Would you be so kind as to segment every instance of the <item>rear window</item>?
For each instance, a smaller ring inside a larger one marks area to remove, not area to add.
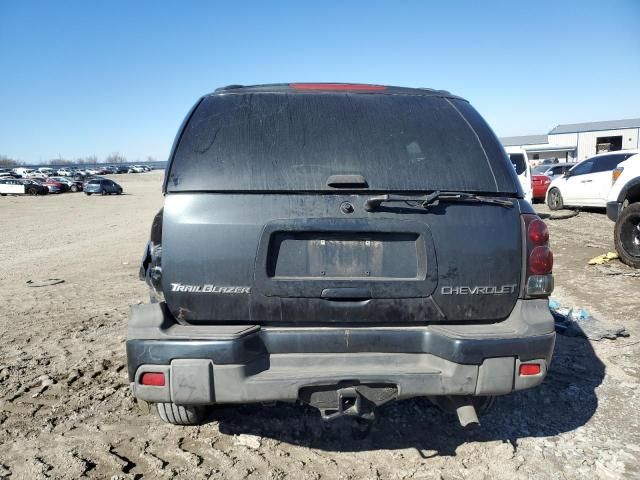
[[[166,188],[168,192],[197,191],[311,191],[331,190],[326,181],[331,175],[362,174],[371,190],[455,190],[518,193],[517,179],[493,132],[466,101],[432,96],[402,95],[247,93],[207,96],[196,108],[182,134],[169,169]]]
[[[525,172],[526,168],[526,161],[524,155],[519,153],[508,154],[512,163],[517,174],[519,175]]]

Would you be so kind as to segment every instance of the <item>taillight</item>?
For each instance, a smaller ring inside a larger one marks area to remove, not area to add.
[[[616,167],[612,172],[612,184],[615,183],[622,173],[624,169],[624,167]]]
[[[529,270],[531,274],[538,275],[542,275],[551,273],[553,265],[553,256],[549,248],[545,246],[535,246],[529,256]]]
[[[540,364],[534,363],[525,363],[520,365],[519,372],[519,376],[524,376],[539,375],[542,370]]]
[[[538,219],[535,219],[528,224],[527,231],[528,239],[536,246],[548,244],[549,236],[548,228],[542,220]]]
[[[553,278],[551,274],[553,266],[553,255],[548,245],[549,239],[549,233],[547,225],[536,215],[528,214],[524,214],[522,217],[524,243],[523,247],[524,261],[524,291],[525,297],[545,297],[551,294],[553,290]]]
[[[165,377],[164,373],[160,372],[145,372],[140,376],[139,383],[143,385],[150,386],[165,386]]]

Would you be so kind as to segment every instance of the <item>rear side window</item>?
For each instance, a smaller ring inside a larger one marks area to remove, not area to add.
[[[617,167],[619,163],[627,159],[631,155],[627,154],[613,154],[611,155],[607,155],[597,158],[593,169],[593,173],[600,172],[609,171],[613,170]]]
[[[102,182],[99,180],[93,180],[89,182],[89,184],[98,185]]]
[[[594,164],[595,163],[593,159],[589,159],[591,160],[586,160],[578,165],[571,169],[571,173],[574,175],[582,175],[592,173]]]
[[[594,159],[594,164],[591,173],[603,172],[609,170],[613,170],[617,165],[617,160],[616,162],[617,157],[613,155],[607,155]]]
[[[327,180],[331,175],[362,174],[371,190],[456,190],[519,193],[517,178],[496,137],[467,101],[418,95],[245,93],[206,96],[195,110],[184,130],[169,168],[166,190],[170,192],[195,191],[328,191]]]
[[[525,172],[526,168],[526,161],[524,155],[519,153],[513,153],[509,154],[510,160],[514,167],[517,174],[519,175]]]

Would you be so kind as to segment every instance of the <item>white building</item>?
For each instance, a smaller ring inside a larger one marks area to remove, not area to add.
[[[534,163],[547,159],[556,159],[560,162],[575,162],[604,151],[610,151],[640,148],[640,118],[632,119],[558,125],[546,135],[533,135],[510,137],[504,137],[500,139],[504,146],[518,146],[527,151],[529,159]]]

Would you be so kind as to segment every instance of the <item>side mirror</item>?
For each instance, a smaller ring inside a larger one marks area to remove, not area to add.
[[[572,176],[574,174],[570,171],[572,170],[569,170],[565,172],[564,177],[566,177],[567,178]]]

